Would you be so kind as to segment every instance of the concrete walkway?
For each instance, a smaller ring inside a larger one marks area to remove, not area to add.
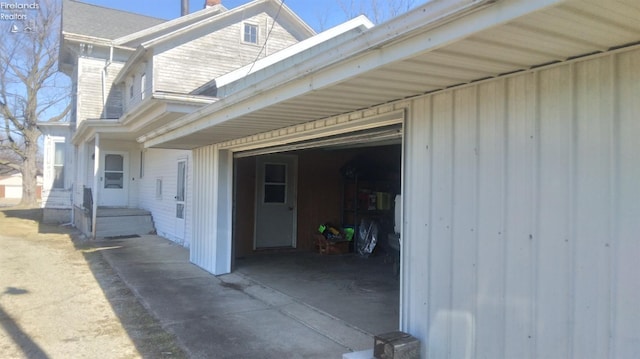
[[[368,349],[373,346],[373,337],[328,314],[277,291],[259,284],[248,277],[237,273],[216,277],[208,273],[189,262],[187,249],[157,236],[144,236],[140,238],[107,240],[95,243],[105,258],[146,307],[161,323],[166,330],[177,336],[180,343],[191,358],[341,358],[344,353]]]

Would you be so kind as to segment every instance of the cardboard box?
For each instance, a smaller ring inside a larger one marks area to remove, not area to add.
[[[324,236],[320,234],[315,234],[315,239],[318,250],[320,254],[344,254],[349,252],[349,241],[342,241],[334,242],[327,240]]]

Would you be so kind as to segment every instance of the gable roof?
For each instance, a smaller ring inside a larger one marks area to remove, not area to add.
[[[74,0],[64,0],[62,11],[62,32],[111,40],[166,22],[166,20],[100,6],[89,4]]]
[[[171,33],[191,25],[198,23],[203,20],[217,15],[228,10],[223,5],[217,5],[205,8],[201,10],[152,26],[133,33],[129,33],[113,41],[117,45],[133,47],[138,46],[143,43]]]
[[[353,19],[345,22],[314,36],[275,53],[216,78],[192,92],[195,94],[202,95],[226,97],[230,91],[227,87],[235,87],[230,85],[243,81],[248,75],[267,68],[274,68],[276,63],[282,63],[292,65],[287,60],[304,51],[309,52],[308,50],[314,47],[327,49],[335,45],[339,42],[349,42],[363,32],[375,26],[366,16],[361,15]],[[222,96],[218,91],[223,88]]]
[[[262,8],[266,11],[270,10],[274,13],[278,13],[278,19],[283,23],[287,23],[293,27],[297,33],[299,40],[305,39],[316,34],[314,30],[299,17],[280,0],[254,0],[227,11],[220,5],[204,9],[186,16],[178,18],[168,22],[129,36],[125,36],[113,42],[117,45],[121,45],[132,46],[132,40],[139,39],[144,37],[145,41],[141,43],[142,46],[148,48],[174,39],[193,30],[209,25],[213,23],[217,23],[236,15],[241,14],[244,16],[249,10]],[[168,27],[172,31],[165,31]]]
[[[123,81],[130,68],[151,48],[179,38],[193,31],[212,24],[221,23],[233,17],[244,16],[248,11],[259,9],[278,14],[278,21],[287,23],[296,30],[295,36],[301,41],[316,35],[315,31],[283,3],[278,0],[255,0],[230,10],[219,12],[218,8],[205,9],[187,16],[172,21],[140,32],[140,33],[114,40],[115,45],[132,46],[132,40],[149,39],[139,44],[135,52],[129,59],[113,82],[117,83]],[[167,33],[166,28],[174,30]]]

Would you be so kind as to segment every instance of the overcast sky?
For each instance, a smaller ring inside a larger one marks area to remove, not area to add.
[[[313,28],[317,31],[323,30],[336,25],[346,20],[346,16],[338,5],[338,0],[285,0],[284,3]],[[180,16],[181,4],[181,0],[81,0],[81,1],[98,5],[142,14],[165,19],[172,19]],[[249,2],[251,0],[222,0],[222,3],[226,8],[231,9]],[[201,10],[204,6],[205,0],[190,0],[190,12]],[[370,0],[354,0],[360,2],[370,2]],[[422,3],[427,0],[417,0],[416,3]],[[347,3],[352,0],[346,0]]]

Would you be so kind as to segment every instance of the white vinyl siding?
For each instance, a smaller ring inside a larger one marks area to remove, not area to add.
[[[193,236],[190,251],[190,259],[193,263],[214,274],[225,274],[231,272],[231,259],[230,255],[232,246],[232,204],[233,162],[232,156],[228,150],[220,150],[216,145],[207,146],[194,150],[193,186],[191,191],[199,194],[194,197],[193,210]]]
[[[112,119],[116,119],[121,117],[123,113],[124,103],[124,88],[120,85],[113,84],[116,77],[124,65],[123,63],[117,62],[112,62],[107,68],[106,73],[105,90],[106,92],[105,107],[102,114],[102,118]]]
[[[216,25],[200,36],[184,43],[170,43],[158,47],[153,58],[155,91],[160,91],[188,93],[207,83],[215,78],[252,62],[256,60],[261,50],[261,46],[240,46],[243,41],[244,23],[240,17],[235,24]],[[297,39],[281,26],[276,24],[269,38],[268,44],[259,56],[261,58],[297,43]],[[264,34],[273,22],[273,18],[264,12],[246,19],[247,23],[259,25],[258,34]]]
[[[86,119],[115,118],[119,118],[122,113],[122,88],[113,85],[113,81],[124,64],[114,62],[110,64],[105,72],[105,59],[86,58],[80,57],[78,61],[77,104],[77,119],[78,123]],[[103,77],[106,73],[106,85],[103,90]]]
[[[77,118],[78,124],[87,119],[100,119],[103,111],[102,74],[105,62],[100,59],[82,58],[81,56],[78,60],[78,92],[77,103],[78,107],[77,114]]]
[[[158,235],[188,247],[190,245],[191,221],[192,180],[191,151],[154,149],[147,149],[144,154],[145,170],[145,175],[139,182],[139,206],[152,212],[155,227]],[[175,233],[176,227],[176,203],[175,199],[177,186],[177,163],[179,159],[187,159],[186,205],[185,209],[186,227],[184,240],[177,238]]]
[[[153,85],[151,79],[153,78],[148,74],[152,66],[148,62],[144,62],[137,66],[135,71],[125,80],[125,84],[127,91],[126,111],[130,111],[143,101],[151,93]]]
[[[404,208],[403,329],[423,340],[423,356],[431,358],[483,357],[492,358],[614,358],[639,357],[640,349],[637,334],[640,330],[640,283],[637,279],[637,262],[640,246],[636,233],[640,233],[640,153],[636,144],[640,134],[640,102],[640,51],[610,55],[438,93],[414,101],[406,132],[406,162]]]
[[[46,135],[44,138],[44,151],[43,176],[45,180],[42,185],[42,208],[68,209],[72,207],[72,191],[70,187],[73,165],[72,147],[68,142],[68,134],[56,136]],[[54,133],[68,132],[68,128],[53,130]]]

